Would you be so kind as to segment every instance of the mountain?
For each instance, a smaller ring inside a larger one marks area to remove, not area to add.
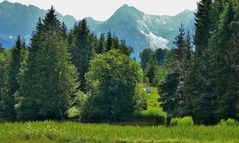
[[[154,49],[161,48],[172,48],[174,40],[178,33],[178,29],[182,23],[188,32],[194,33],[194,22],[195,16],[193,11],[186,10],[174,16],[163,16],[149,15],[142,12],[133,7],[126,5],[121,6],[108,20],[102,22],[96,21],[91,18],[87,18],[88,23],[91,30],[95,32],[98,36],[101,33],[105,33],[109,31],[109,29],[117,36],[122,39],[125,39],[128,45],[134,48],[134,57],[138,58],[139,53],[145,48],[150,48]]]
[[[37,7],[32,5],[27,6],[19,3],[12,3],[7,1],[3,1],[0,5],[0,42],[3,46],[4,47],[8,48],[12,46],[15,42],[16,37],[19,35],[23,37],[26,41],[28,43],[34,29],[35,29],[37,21],[38,21],[39,17],[43,18],[47,12],[46,10],[43,10]],[[76,20],[74,17],[68,15],[64,16],[57,12],[57,15],[60,20],[66,24],[68,28],[73,28],[71,27],[75,24]]]
[[[98,35],[102,33],[106,33],[110,30],[117,36],[121,39],[124,39],[128,45],[134,48],[134,53],[132,56],[139,59],[139,53],[145,48],[150,48],[154,49],[161,48],[171,48],[174,46],[173,43],[175,38],[178,33],[178,28],[180,27],[181,23],[185,25],[187,31],[194,33],[194,11],[186,10],[174,16],[163,16],[149,15],[142,12],[131,6],[124,5],[118,9],[110,18],[105,21],[97,21],[90,17],[86,18],[89,26],[92,31]],[[12,3],[7,1],[3,1],[0,5],[0,42],[4,47],[8,48],[12,46],[15,42],[16,37],[19,35],[25,39],[27,44],[28,43],[39,17],[43,18],[47,11],[32,5],[27,6],[19,3]],[[57,15],[60,20],[66,24],[69,29],[72,28],[76,21],[74,17],[68,15],[64,16],[57,12]]]

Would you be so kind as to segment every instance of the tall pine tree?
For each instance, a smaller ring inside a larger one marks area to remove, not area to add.
[[[23,42],[20,37],[21,36],[18,36],[15,45],[11,51],[11,57],[9,67],[9,72],[8,77],[9,75],[8,82],[8,91],[7,96],[4,101],[5,101],[5,111],[8,115],[9,117],[14,118],[15,118],[15,111],[14,107],[15,103],[15,99],[14,95],[19,89],[20,84],[19,77],[21,64],[24,60],[24,56],[26,52],[26,48]]]
[[[76,68],[71,64],[70,60],[69,48],[67,45],[66,41],[63,37],[61,25],[59,21],[56,16],[55,11],[52,6],[41,23],[39,19],[36,30],[31,40],[31,44],[28,63],[25,70],[23,74],[23,80],[20,89],[20,93],[21,99],[17,105],[18,113],[18,117],[22,119],[51,119],[62,118],[66,116],[66,112],[70,104],[71,99],[73,98],[76,93],[76,89],[78,85],[76,81]]]
[[[77,26],[76,25],[74,30],[73,28],[74,34],[74,38],[71,46],[72,60],[73,63],[76,67],[79,74],[79,77],[78,82],[80,82],[80,89],[85,92],[86,92],[86,87],[85,83],[86,83],[85,75],[88,71],[89,66],[89,62],[92,57],[91,58],[93,50],[91,43],[90,31],[87,25],[87,23],[85,19],[83,19],[83,20],[79,22]]]

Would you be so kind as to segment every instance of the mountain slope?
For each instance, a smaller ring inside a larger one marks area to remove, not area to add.
[[[178,33],[178,29],[182,22],[185,26],[187,31],[194,33],[194,12],[192,11],[186,10],[174,16],[163,16],[149,15],[142,12],[133,7],[126,5],[122,5],[107,21],[97,21],[90,17],[86,18],[89,26],[92,31],[98,35],[101,33],[106,33],[110,30],[117,36],[121,39],[124,39],[128,45],[134,48],[134,52],[133,57],[139,58],[139,53],[145,48],[150,48],[154,49],[161,48],[171,48],[174,46],[173,43],[175,38]],[[12,46],[15,42],[17,35],[19,35],[25,39],[27,44],[28,43],[36,24],[39,17],[43,18],[47,11],[32,5],[27,6],[19,3],[11,3],[7,1],[3,1],[0,5],[0,42],[4,47],[8,48]],[[57,13],[58,17],[62,22],[63,20],[69,29],[75,24],[76,20],[73,16],[63,16],[59,13]]]
[[[178,32],[178,28],[180,27],[181,23],[185,26],[186,30],[194,34],[194,11],[186,10],[174,16],[161,16],[149,15],[142,12],[133,7],[126,5],[121,6],[109,19],[103,22],[99,22],[95,21],[91,18],[87,18],[88,23],[90,23],[89,26],[96,34],[105,33],[109,31],[109,29],[116,35],[122,39],[125,39],[127,44],[134,48],[134,57],[138,58],[140,52],[145,48],[150,48],[154,49],[161,48],[169,48],[173,47],[173,43],[176,36]]]
[[[0,5],[0,44],[1,42],[4,47],[11,47],[14,43],[17,36],[17,35],[21,35],[26,41],[27,43],[30,38],[35,27],[39,17],[43,18],[45,15],[47,11],[39,8],[32,5],[27,6],[19,3],[11,3],[7,1],[3,1]],[[70,16],[63,16],[59,13],[57,13],[58,17],[61,21],[64,21],[68,28],[70,28],[74,25],[76,21],[74,17]]]

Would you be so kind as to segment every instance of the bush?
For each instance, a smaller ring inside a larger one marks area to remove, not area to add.
[[[229,119],[226,120],[222,119],[220,121],[218,124],[218,125],[225,126],[238,126],[239,124],[239,122],[237,120],[229,118]]]
[[[75,107],[72,107],[68,109],[67,113],[67,117],[70,118],[79,118],[80,113],[80,109],[79,109]]]
[[[167,116],[166,112],[163,111],[159,108],[151,108],[149,109],[137,112],[135,114],[133,118],[139,121],[148,122],[154,122],[158,124],[166,124],[166,120]]]
[[[67,112],[67,117],[72,119],[76,119],[79,118],[80,114],[81,105],[82,107],[86,99],[87,95],[84,93],[80,91],[79,91],[75,94],[77,95],[73,98],[72,98],[70,107],[67,111],[66,114]]]
[[[194,125],[194,121],[193,121],[192,117],[186,116],[187,117],[179,118],[172,118],[170,122],[170,126],[193,126]]]
[[[135,104],[134,102],[134,107],[135,111],[139,111],[146,110],[147,108],[147,103],[146,96],[144,91],[142,91],[140,84],[136,86],[136,91],[135,89],[136,95],[135,93],[134,99],[133,97]]]
[[[162,117],[166,119],[166,113],[162,111],[158,108],[150,108],[152,109],[148,109],[140,112],[141,117],[148,118],[161,118]]]

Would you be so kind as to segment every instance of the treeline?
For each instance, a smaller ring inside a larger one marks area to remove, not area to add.
[[[9,50],[0,49],[0,116],[5,118],[25,120],[64,119],[62,118],[75,118],[99,120],[125,120],[135,112],[142,109],[141,105],[145,101],[139,93],[138,83],[142,82],[142,71],[139,64],[134,60],[129,57],[133,48],[127,47],[124,40],[120,40],[109,31],[106,37],[102,34],[99,38],[93,33],[89,29],[84,19],[76,24],[72,30],[68,31],[64,23],[60,23],[56,16],[53,6],[48,12],[44,19],[39,19],[36,28],[32,36],[29,47],[26,46],[24,41],[18,36],[15,46]]]
[[[188,50],[192,48],[189,43],[189,39],[183,28],[180,28],[178,37],[176,39],[177,48],[172,50],[177,58],[174,59],[174,68],[170,68],[170,71],[166,77],[165,81],[159,85],[160,100],[165,111],[169,112],[169,117],[181,116],[192,116],[196,123],[201,124],[215,124],[221,119],[226,119],[230,118],[239,119],[239,98],[238,94],[239,88],[239,31],[239,0],[201,0],[198,4],[198,10],[196,14],[196,30],[194,38],[194,50]]]

